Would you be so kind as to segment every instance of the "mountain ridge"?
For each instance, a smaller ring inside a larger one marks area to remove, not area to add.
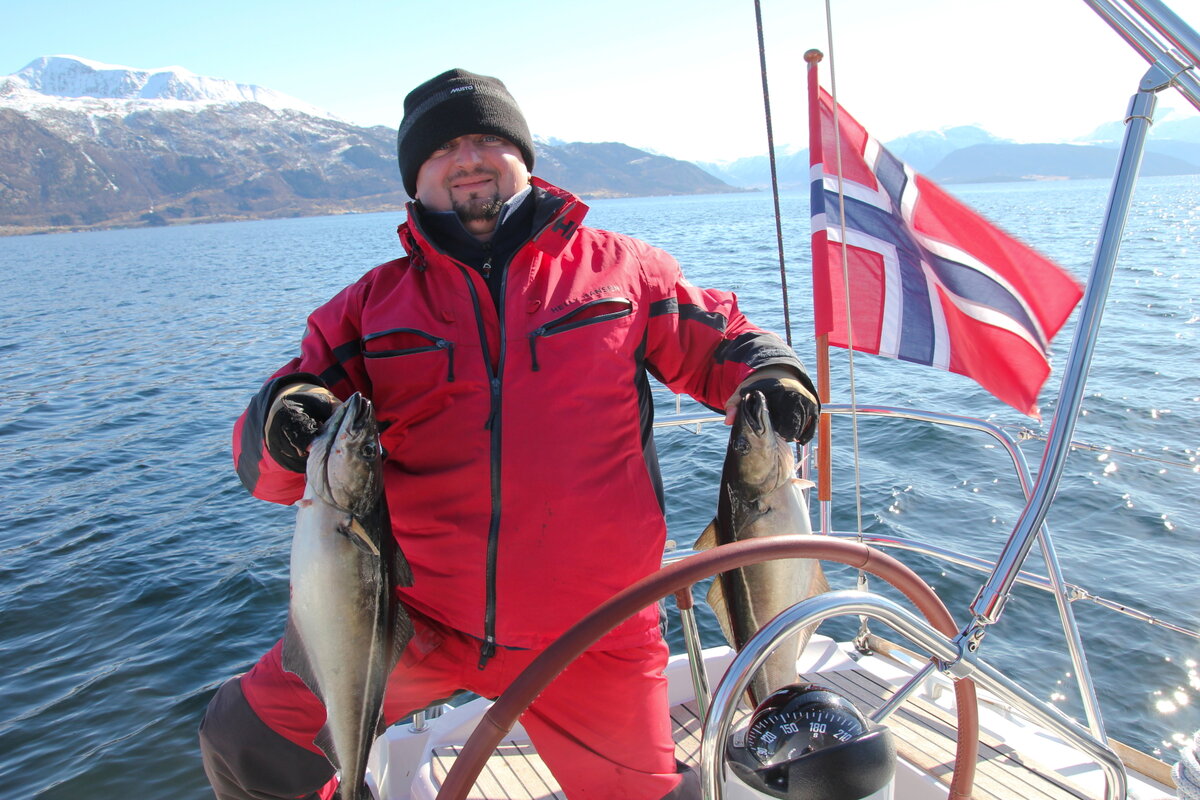
[[[0,83],[0,234],[377,211],[400,210],[407,201],[395,160],[395,129],[383,126],[360,127],[268,89],[199,77],[180,68],[136,70],[70,57],[45,57]],[[586,197],[739,192],[692,164],[613,143],[553,145],[536,142],[537,175]]]
[[[33,113],[46,108],[88,107],[128,112],[148,107],[197,108],[208,105],[241,102],[257,102],[275,110],[291,109],[315,116],[337,119],[333,114],[296,98],[259,86],[199,75],[179,66],[145,69],[103,63],[72,55],[55,55],[37,58],[12,75],[0,77],[0,103]]]
[[[1020,143],[994,136],[978,126],[953,126],[937,131],[920,131],[883,143],[884,147],[918,172],[945,184],[1055,179],[1078,179],[1111,177],[1117,161],[1119,142],[1110,139],[1114,129],[1105,125],[1081,142],[1061,143]],[[1189,119],[1162,125],[1161,132],[1186,138],[1149,138],[1146,144],[1141,173],[1147,176],[1189,174],[1200,174],[1200,125],[1191,125]],[[771,183],[769,159],[763,155],[722,163],[704,162],[699,165],[711,174],[735,185],[752,188],[768,188]],[[777,147],[776,174],[781,189],[804,189],[810,184],[809,152]],[[1058,164],[1046,159],[1051,152],[1064,157]],[[972,163],[974,157],[987,158],[986,168]]]
[[[45,56],[0,79],[0,234],[403,209],[407,200],[395,164],[393,127],[360,127],[303,101],[257,86],[197,75],[179,66],[144,70],[69,56]],[[770,186],[769,162],[765,155],[721,163],[691,163],[615,142],[581,143],[537,136],[535,174],[587,198],[745,191]],[[953,126],[936,131],[920,131],[884,144],[915,169],[943,183],[1110,177],[1120,129],[1108,123],[1097,127],[1084,142],[1058,145],[1023,144],[1001,139],[976,126]],[[1170,119],[1151,129],[1180,139],[1150,137],[1141,172],[1147,175],[1200,174],[1200,119]],[[808,188],[808,150],[778,147],[777,174],[782,188]]]

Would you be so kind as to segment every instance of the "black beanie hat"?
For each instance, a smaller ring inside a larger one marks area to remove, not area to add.
[[[533,143],[528,126],[516,102],[500,80],[459,69],[452,69],[433,78],[412,90],[404,100],[404,117],[399,127],[397,148],[400,173],[406,190],[410,196],[416,197],[416,179],[420,167],[436,148],[459,136],[482,133],[502,136],[520,149],[527,168],[532,171],[534,163]]]

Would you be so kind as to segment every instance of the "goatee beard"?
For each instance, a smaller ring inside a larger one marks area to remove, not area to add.
[[[504,203],[498,188],[490,198],[479,194],[471,193],[465,201],[456,201],[451,198],[451,206],[463,223],[495,220],[499,215]],[[474,177],[485,177],[493,179],[498,185],[499,175],[494,171],[482,167],[478,167],[473,170],[466,170],[460,171],[451,176],[450,181]]]
[[[498,217],[503,207],[505,201],[501,199],[498,191],[489,198],[474,196],[463,202],[452,202],[452,208],[463,223],[492,220]]]

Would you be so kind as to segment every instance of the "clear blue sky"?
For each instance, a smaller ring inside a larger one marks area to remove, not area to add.
[[[752,0],[598,0],[594,2],[437,2],[218,0],[195,3],[60,0],[51,4],[6,4],[0,34],[0,75],[14,72],[41,55],[68,54],[142,69],[179,65],[193,72],[276,89],[361,124],[397,125],[407,90],[444,69],[456,66],[501,77],[520,102],[535,133],[575,141],[620,141],[689,160],[727,160],[766,151]],[[1079,0],[833,0],[837,87],[841,103],[882,141],[917,130],[972,123],[1017,141],[1062,141],[1085,135],[1103,122],[1119,119],[1146,66]],[[823,0],[762,0],[777,143],[803,147],[806,139],[802,53],[813,46],[828,52]],[[1159,119],[1195,113],[1172,93],[1161,100]],[[1171,0],[1177,13],[1200,27],[1200,0]]]

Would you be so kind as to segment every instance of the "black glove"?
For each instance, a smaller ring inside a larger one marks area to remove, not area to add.
[[[820,411],[819,403],[799,380],[791,378],[764,378],[741,388],[740,395],[754,390],[761,392],[765,398],[773,429],[785,439],[805,444],[813,437]]]
[[[267,450],[275,461],[288,470],[305,473],[309,446],[323,424],[331,415],[339,403],[338,398],[326,389],[312,384],[293,384],[284,388],[275,398],[268,414],[265,429],[265,439]]]

